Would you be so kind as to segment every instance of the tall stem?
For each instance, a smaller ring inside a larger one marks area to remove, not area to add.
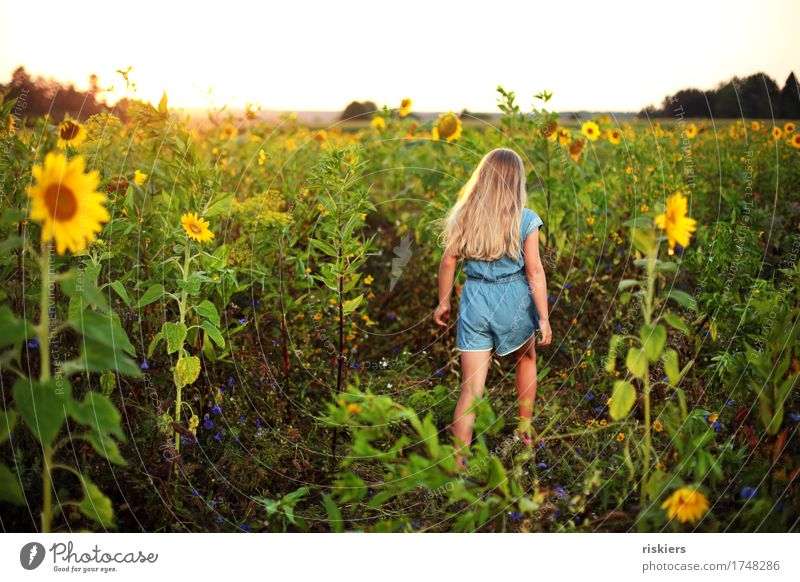
[[[50,358],[50,314],[49,310],[50,288],[50,262],[51,256],[49,243],[42,243],[40,262],[41,283],[40,302],[40,317],[37,331],[39,339],[40,351],[40,382],[44,384],[50,380],[51,373]],[[42,481],[43,495],[43,503],[41,517],[41,526],[43,534],[51,532],[52,510],[52,496],[53,486],[51,473],[53,450],[49,445],[43,445]]]
[[[188,294],[185,283],[181,292],[179,307],[180,317],[180,323],[185,325],[187,307],[186,305]],[[180,424],[181,420],[182,396],[182,385],[176,384],[175,422]],[[188,283],[191,256],[189,243],[188,239],[185,246],[185,252],[183,270],[183,282]],[[180,450],[180,433],[176,430],[174,434],[176,457],[176,461]],[[182,345],[178,352],[180,357],[182,349]],[[175,469],[177,475],[178,467],[176,462]]]
[[[651,390],[649,378],[649,366],[648,371],[643,380],[644,392],[644,413],[645,435],[645,448],[643,460],[641,488],[641,498],[649,497],[647,485],[649,475],[652,446],[651,423],[651,409],[650,394]],[[655,263],[657,254],[657,250],[648,257],[647,270],[647,284],[644,309],[643,308],[645,324],[650,325],[652,318],[653,301],[655,284]]]

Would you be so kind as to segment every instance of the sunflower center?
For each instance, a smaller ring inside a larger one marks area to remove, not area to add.
[[[50,214],[55,221],[68,221],[76,214],[78,207],[77,199],[73,191],[62,184],[56,183],[49,185],[45,192],[44,201],[50,212]]]
[[[79,126],[71,121],[65,121],[60,128],[60,138],[66,141],[70,141],[76,137],[79,131]]]
[[[457,119],[453,116],[448,116],[443,118],[438,127],[440,135],[445,138],[450,136],[454,134],[457,128]]]
[[[190,229],[193,233],[198,235],[202,233],[202,229],[199,225],[195,223],[196,224],[191,224],[189,227]]]

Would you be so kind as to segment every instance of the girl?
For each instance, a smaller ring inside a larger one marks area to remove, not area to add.
[[[521,158],[513,150],[501,148],[489,152],[481,161],[459,194],[457,202],[448,214],[444,230],[445,250],[439,269],[439,303],[434,315],[435,323],[446,328],[450,317],[450,297],[457,261],[463,259],[467,279],[462,289],[457,329],[457,347],[461,351],[462,391],[454,413],[453,430],[459,468],[465,465],[464,453],[470,446],[475,416],[472,407],[474,398],[482,396],[493,349],[501,356],[513,354],[516,364],[516,383],[520,420],[517,435],[531,445],[531,422],[537,385],[536,358],[534,339],[537,329],[541,332],[540,346],[550,345],[552,334],[548,319],[546,281],[538,246],[538,231],[543,222],[535,212],[525,207],[527,198],[524,167]]]

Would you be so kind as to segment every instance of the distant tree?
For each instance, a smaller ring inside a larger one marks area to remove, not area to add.
[[[775,108],[779,105],[780,90],[776,82],[765,73],[757,73],[743,79],[737,86],[741,107],[741,114],[746,118],[771,118],[781,115]]]
[[[739,79],[735,78],[727,83],[721,83],[713,93],[712,109],[714,117],[719,118],[732,118],[741,117],[739,99],[736,88],[736,84],[739,83]]]
[[[663,117],[662,111],[653,105],[648,105],[641,110],[637,115],[638,118],[643,119],[649,119]]]
[[[663,110],[669,115],[676,115],[682,112],[683,116],[688,117],[709,117],[710,112],[705,92],[692,88],[677,91],[675,95],[665,98],[663,104]]]
[[[377,111],[377,107],[374,102],[370,101],[359,102],[357,101],[351,101],[344,110],[341,115],[342,120],[362,119],[369,118]]]
[[[779,107],[780,111],[780,117],[786,119],[800,119],[800,87],[793,72],[791,72],[785,83],[780,95]]]

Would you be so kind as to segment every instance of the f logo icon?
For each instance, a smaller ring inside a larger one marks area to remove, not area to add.
[[[37,542],[30,542],[23,546],[20,552],[20,562],[23,568],[27,570],[33,570],[40,566],[45,557],[45,549],[43,545]]]

